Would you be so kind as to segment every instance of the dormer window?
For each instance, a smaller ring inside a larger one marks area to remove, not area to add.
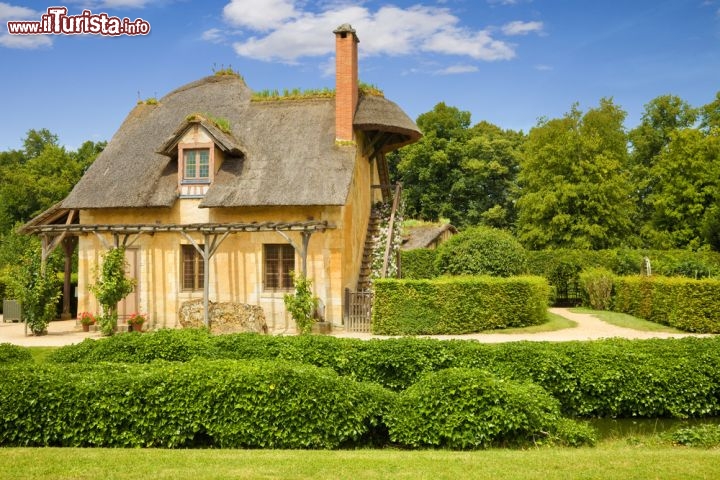
[[[210,148],[204,148],[202,149],[183,149],[184,171],[184,176],[183,181],[190,183],[210,183]]]

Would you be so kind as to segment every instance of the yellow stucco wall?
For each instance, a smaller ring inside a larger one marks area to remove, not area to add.
[[[337,228],[311,234],[308,249],[308,277],[312,279],[314,292],[325,306],[326,319],[338,328],[342,325],[344,288],[355,289],[361,262],[371,202],[371,183],[377,179],[373,163],[360,156],[356,162],[351,189],[345,206],[277,207],[257,207],[210,209],[198,207],[201,199],[181,198],[170,208],[80,210],[80,222],[84,224],[170,224],[325,220]],[[294,332],[294,323],[284,310],[283,292],[263,291],[263,244],[288,242],[278,232],[231,233],[210,260],[210,300],[239,302],[262,306],[269,326],[275,332],[287,331]],[[139,311],[149,314],[150,327],[177,327],[177,310],[183,301],[202,297],[202,291],[181,291],[181,245],[191,243],[178,232],[159,232],[152,235],[139,235],[131,245],[137,252],[138,263],[137,296]],[[99,265],[105,246],[95,235],[80,236],[78,302],[79,311],[99,312],[99,307],[87,287],[95,280],[94,270]],[[300,246],[301,233],[286,232]],[[202,234],[193,233],[192,237],[198,243],[204,243]],[[301,257],[296,253],[295,266],[298,271],[301,266]],[[114,243],[111,235],[103,234],[107,244]],[[335,148],[356,148],[352,146],[339,146]]]

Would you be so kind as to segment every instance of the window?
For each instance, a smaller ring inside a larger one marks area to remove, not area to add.
[[[184,180],[203,182],[209,181],[210,173],[210,154],[209,149],[183,149],[184,171]]]
[[[196,290],[202,290],[204,286],[204,265],[202,257],[193,245],[182,245],[182,289],[191,291]],[[200,248],[204,248],[204,245],[199,245]]]
[[[293,288],[293,281],[291,273],[295,268],[295,252],[293,246],[286,244],[266,244],[264,247],[264,287],[266,290],[281,289],[288,290]]]

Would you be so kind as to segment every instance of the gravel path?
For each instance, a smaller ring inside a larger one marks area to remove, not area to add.
[[[428,336],[426,338],[475,340],[485,343],[497,343],[513,341],[565,341],[588,340],[617,337],[631,339],[666,338],[679,338],[689,336],[711,336],[685,333],[648,332],[619,327],[605,322],[590,314],[575,313],[566,308],[551,308],[550,312],[560,315],[577,323],[577,327],[548,332],[516,334],[506,333]],[[50,322],[48,335],[38,337],[25,335],[24,325],[16,323],[4,323],[0,314],[0,343],[10,343],[23,346],[61,346],[80,342],[86,338],[100,338],[100,332],[83,333],[77,325],[75,320]],[[391,337],[359,333],[350,333],[342,331],[335,331],[332,335],[340,338],[379,339]]]

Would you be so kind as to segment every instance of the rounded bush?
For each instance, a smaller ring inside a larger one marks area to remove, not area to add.
[[[0,346],[0,363],[8,363],[32,361],[32,356],[29,350],[26,348],[7,343],[2,343]]]
[[[472,227],[453,237],[439,247],[436,262],[437,269],[440,274],[461,275],[489,275],[506,277],[525,273],[527,260],[527,255],[525,250],[519,242],[509,233],[505,231],[486,227]]]
[[[439,371],[428,375],[398,395],[398,400],[387,415],[386,420],[391,440],[409,447],[444,447],[456,449],[487,448],[491,446],[522,445],[546,438],[560,419],[559,403],[540,386],[497,377],[483,370],[454,368]]]

